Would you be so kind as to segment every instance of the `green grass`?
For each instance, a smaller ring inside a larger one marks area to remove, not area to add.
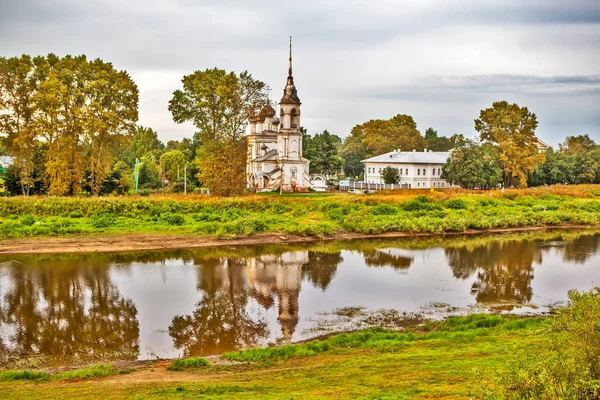
[[[573,224],[594,226],[600,224],[600,198],[594,195],[598,185],[584,185],[571,187],[522,190],[504,193],[451,191],[417,195],[412,192],[363,196],[320,194],[292,194],[284,196],[265,194],[230,199],[180,196],[82,198],[24,197],[0,199],[0,237],[57,236],[108,233],[158,232],[216,236],[220,237],[245,236],[263,233],[291,234],[319,237],[326,237],[342,231],[369,234],[392,232],[428,233],[461,232],[468,230]]]
[[[204,358],[198,357],[191,357],[193,358],[179,359],[175,359],[167,369],[173,371],[181,371],[187,369],[191,369],[204,367],[209,365],[209,361]]]
[[[533,350],[542,345],[541,334],[548,322],[548,318],[520,318],[513,316],[497,316],[476,314],[428,324],[419,331],[399,332],[382,329],[373,329],[337,335],[324,340],[284,347],[248,350],[227,354],[227,359],[247,361],[241,364],[227,365],[212,364],[201,368],[188,369],[185,375],[168,371],[158,375],[156,369],[142,381],[119,380],[118,376],[91,386],[87,381],[64,383],[53,379],[33,385],[20,381],[0,382],[0,390],[6,398],[32,399],[41,398],[86,398],[93,397],[109,399],[129,398],[152,399],[191,398],[228,399],[299,399],[322,398],[410,399],[417,398],[469,398],[483,385],[492,391],[496,382],[481,372],[502,370],[507,355],[523,349]]]
[[[23,370],[10,370],[0,371],[0,381],[17,381],[21,380],[36,381],[46,381],[50,380],[59,381],[64,381],[83,380],[93,378],[105,377],[118,374],[126,374],[134,371],[131,369],[116,370],[112,364],[98,364],[91,367],[66,371],[53,374],[41,371]]]

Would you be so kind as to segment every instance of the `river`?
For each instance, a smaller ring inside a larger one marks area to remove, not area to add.
[[[0,256],[0,365],[34,366],[84,363],[102,361],[147,359],[216,354],[245,347],[301,340],[336,331],[359,328],[374,324],[392,325],[403,319],[419,316],[434,318],[473,312],[547,313],[551,307],[566,303],[568,289],[586,290],[600,283],[600,232],[587,230],[486,236],[326,242],[282,246],[238,247],[161,252]]]

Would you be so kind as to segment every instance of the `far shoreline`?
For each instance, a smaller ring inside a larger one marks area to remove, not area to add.
[[[217,247],[236,246],[270,245],[292,243],[305,243],[342,240],[388,238],[436,237],[473,235],[567,229],[600,229],[600,225],[561,224],[548,226],[529,226],[509,228],[474,229],[458,232],[427,233],[389,232],[377,234],[367,234],[339,231],[332,235],[321,238],[311,236],[285,235],[274,233],[268,233],[228,238],[223,238],[190,234],[172,234],[155,232],[143,233],[117,233],[54,237],[37,237],[0,239],[0,254],[49,254],[72,253],[93,253],[176,250]]]

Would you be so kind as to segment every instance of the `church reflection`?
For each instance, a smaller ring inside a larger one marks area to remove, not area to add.
[[[98,265],[91,263],[71,263],[66,266],[59,261],[27,264],[12,261],[0,264],[1,277],[12,284],[2,289],[0,304],[0,364],[4,364],[17,358],[34,357],[43,363],[83,362],[136,359],[139,349],[139,330],[136,307],[131,301],[123,298],[111,282],[106,264]]]

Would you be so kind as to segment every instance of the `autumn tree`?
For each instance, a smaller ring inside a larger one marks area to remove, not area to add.
[[[255,79],[246,71],[238,74],[214,68],[184,76],[182,80],[183,89],[175,90],[169,104],[169,109],[176,123],[191,121],[198,130],[195,137],[202,145],[197,150],[198,180],[210,188],[213,194],[228,196],[240,194],[245,190],[245,176],[246,146],[244,136],[249,117],[254,114],[266,103],[265,84]]]
[[[466,189],[491,189],[497,187],[501,182],[502,176],[502,172],[499,165],[500,161],[497,152],[496,148],[489,145],[479,145],[472,141],[467,139],[461,138],[456,148],[451,152],[446,164],[442,168],[442,173],[441,178],[452,184],[458,185]]]
[[[35,150],[36,131],[34,122],[35,114],[35,106],[32,100],[39,86],[39,81],[36,71],[36,64],[40,63],[40,58],[33,59],[27,55],[19,57],[5,58],[0,56],[0,131],[6,136],[4,142],[7,152],[14,157],[13,167],[19,180],[22,195],[28,195],[34,183],[33,175],[34,169],[33,161]]]
[[[353,127],[349,135],[345,140],[340,153],[345,162],[345,173],[352,176],[356,176],[365,170],[361,161],[369,157],[386,153],[398,149],[408,150],[411,149],[423,150],[425,144],[424,140],[420,133],[414,120],[411,116],[403,114],[399,114],[387,120],[371,120]]]
[[[383,179],[385,184],[398,184],[400,181],[400,174],[398,169],[394,167],[388,166],[384,168],[383,167],[381,174],[382,179]]]
[[[165,149],[165,145],[159,140],[156,132],[152,128],[141,126],[137,126],[130,142],[123,147],[118,157],[122,161],[123,161],[129,166],[133,166],[136,159],[140,159],[144,157],[150,158],[155,162],[159,161],[160,157]]]
[[[516,183],[522,187],[527,187],[527,175],[546,160],[544,154],[538,152],[535,130],[537,126],[537,119],[535,114],[530,112],[526,107],[521,107],[517,104],[510,104],[505,101],[493,102],[492,107],[481,111],[479,118],[475,120],[475,129],[479,132],[481,140],[496,147],[498,152],[503,175],[504,186],[511,186],[516,178]]]
[[[184,171],[184,167],[187,161],[186,157],[181,151],[177,150],[172,150],[174,151],[167,152],[162,155],[160,159],[160,165],[170,182],[175,182],[182,178]]]

